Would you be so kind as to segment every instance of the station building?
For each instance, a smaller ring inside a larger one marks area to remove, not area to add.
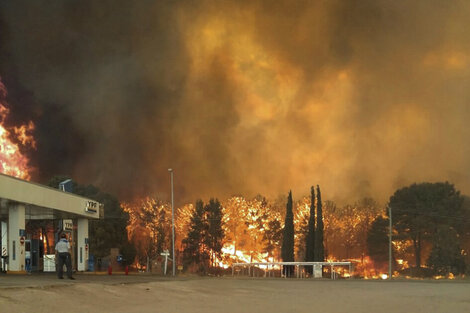
[[[52,188],[6,175],[0,173],[0,204],[1,266],[3,271],[11,272],[42,271],[55,271],[55,245],[61,233],[65,232],[72,246],[72,264],[74,269],[78,271],[86,271],[88,267],[89,249],[88,243],[89,235],[89,219],[99,219],[103,214],[103,205],[96,201],[61,190]]]

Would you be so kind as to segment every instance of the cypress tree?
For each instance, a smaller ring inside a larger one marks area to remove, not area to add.
[[[283,238],[281,251],[281,255],[283,262],[294,262],[294,234],[293,211],[293,207],[292,192],[290,191],[288,196],[286,208],[286,212],[285,223],[283,233]],[[283,269],[284,274],[288,276],[293,272],[293,266],[284,266]]]
[[[315,190],[313,186],[311,188],[311,198],[310,213],[308,225],[308,232],[306,240],[306,248],[305,261],[309,262],[314,261],[315,241]]]
[[[321,194],[319,185],[317,185],[317,225],[315,235],[315,247],[314,260],[317,262],[323,262],[325,257],[324,254],[324,242],[323,244],[324,237],[324,233],[323,235],[324,230],[322,210],[322,205]]]

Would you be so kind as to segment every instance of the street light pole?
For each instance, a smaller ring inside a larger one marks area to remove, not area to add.
[[[392,280],[392,211],[390,206],[388,206],[389,212],[389,279]]]
[[[174,198],[173,179],[173,171],[171,168],[167,170],[170,172],[171,194],[171,198],[172,218],[172,266],[172,276],[175,276],[175,265],[176,261],[175,252],[175,232],[174,213]]]

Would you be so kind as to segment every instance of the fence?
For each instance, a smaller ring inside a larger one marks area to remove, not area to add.
[[[255,268],[265,268],[264,277],[271,277],[271,273],[275,270],[280,270],[281,276],[286,276],[282,274],[282,266],[294,266],[294,273],[297,278],[303,278],[305,274],[305,269],[311,266],[314,277],[321,277],[316,273],[322,273],[323,266],[330,266],[331,279],[337,279],[337,274],[335,271],[335,267],[340,267],[348,266],[348,271],[349,277],[352,277],[352,262],[257,262],[255,263],[236,263],[232,264],[232,276],[236,275],[235,274],[235,268],[239,267],[244,268],[248,268],[248,276],[255,276],[254,271]]]

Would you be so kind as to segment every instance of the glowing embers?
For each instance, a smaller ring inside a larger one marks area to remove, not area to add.
[[[20,149],[22,147],[27,147],[36,148],[36,143],[31,134],[34,129],[34,125],[32,121],[25,125],[11,127],[9,128],[5,126],[5,121],[9,113],[9,109],[6,105],[5,99],[7,94],[7,91],[0,78],[0,172],[9,175],[28,180],[30,179],[30,175],[31,169],[29,165],[29,161],[27,157],[23,155]]]

